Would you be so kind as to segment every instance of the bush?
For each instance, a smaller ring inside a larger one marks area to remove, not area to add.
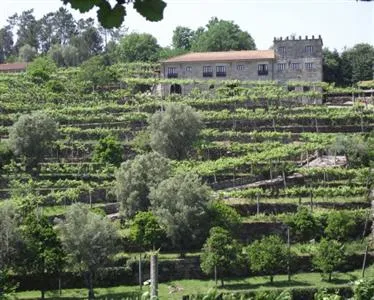
[[[327,225],[325,229],[325,233],[328,238],[336,240],[342,242],[348,240],[354,231],[356,227],[355,221],[350,214],[344,211],[334,211],[329,213],[327,220]]]
[[[98,143],[95,147],[93,152],[92,161],[94,162],[103,163],[107,163],[119,166],[120,164],[123,160],[123,148],[119,141],[115,137],[111,136],[107,136],[107,137],[100,139]]]
[[[374,278],[369,278],[371,279],[365,279],[357,280],[354,285],[354,300],[361,300],[374,299]]]
[[[241,216],[237,213],[235,209],[227,205],[222,201],[213,201],[209,208],[208,212],[210,216],[209,217],[211,220],[211,227],[221,227],[234,233],[241,223]]]
[[[321,226],[318,221],[309,210],[308,208],[299,206],[297,213],[290,217],[291,218],[285,222],[291,227],[292,232],[292,236],[295,240],[303,242],[308,241],[317,237],[321,230]]]

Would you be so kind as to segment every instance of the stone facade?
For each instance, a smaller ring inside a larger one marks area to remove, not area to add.
[[[288,81],[322,81],[322,40],[320,36],[316,39],[313,35],[311,38],[305,37],[304,39],[295,37],[282,39],[274,38],[273,50],[238,51],[194,53],[179,56],[166,60],[161,63],[161,78],[167,78],[186,79],[209,80],[246,80],[250,81],[265,80],[275,80],[282,84]],[[209,89],[209,85],[186,85],[176,88],[176,85],[164,85],[162,88],[162,94],[177,93],[188,94],[195,87],[202,89]]]
[[[294,37],[290,39],[287,37],[284,41],[282,38],[278,39],[274,39],[275,60],[274,65],[274,80],[277,80],[282,83],[289,81],[322,81],[322,70],[322,47],[323,45],[321,37],[315,38],[313,35],[311,39],[307,36],[303,40],[300,35],[298,39]]]

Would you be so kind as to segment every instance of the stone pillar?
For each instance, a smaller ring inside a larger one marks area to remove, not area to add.
[[[158,258],[157,253],[152,253],[150,259],[150,270],[151,290],[151,299],[157,299],[158,295]]]

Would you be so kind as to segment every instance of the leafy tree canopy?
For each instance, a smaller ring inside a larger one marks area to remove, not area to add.
[[[166,230],[167,235],[171,240],[174,246],[179,248],[182,254],[187,249],[202,242],[206,236],[208,224],[207,215],[208,203],[210,199],[210,189],[206,185],[201,183],[201,179],[195,173],[181,173],[174,176],[163,181],[157,186],[152,188],[149,197],[151,201],[151,209],[158,219],[161,224]]]
[[[115,188],[117,199],[121,204],[121,211],[125,216],[129,218],[135,215],[139,211],[146,211],[150,206],[149,193],[151,188],[157,186],[160,182],[169,177],[171,170],[170,161],[156,153],[148,153],[150,154],[138,155],[135,159],[122,163],[120,167],[115,174],[116,179]]]
[[[118,49],[117,48],[118,56],[118,60],[121,62],[147,61],[158,61],[158,54],[160,47],[157,42],[157,39],[150,34],[144,33],[132,33],[123,37],[119,42]]]
[[[25,156],[26,158],[28,167],[35,167],[43,158],[49,149],[51,149],[52,143],[57,137],[57,123],[43,112],[35,112],[29,115],[22,115],[12,126],[9,133],[9,144],[15,155],[20,156]]]
[[[273,282],[274,275],[280,272],[287,264],[287,247],[279,236],[272,235],[264,237],[260,240],[255,241],[249,246],[247,250],[250,263],[250,267],[252,271],[259,272],[263,272],[270,275],[270,281]]]
[[[206,26],[206,30],[202,32],[200,31],[194,40],[192,46],[192,50],[200,52],[209,51],[217,51],[240,50],[252,50],[256,49],[256,46],[254,40],[248,32],[241,30],[239,26],[232,21],[221,20],[216,17],[212,18]]]
[[[88,285],[88,299],[94,299],[93,281],[94,275],[98,268],[106,266],[109,261],[109,258],[117,252],[115,245],[118,237],[117,230],[111,221],[105,216],[101,216],[90,211],[87,206],[80,204],[74,204],[70,206],[65,215],[65,221],[59,225],[62,243],[67,254],[68,261],[73,269],[81,272],[85,275]]]
[[[328,281],[331,281],[332,273],[339,266],[343,263],[344,259],[344,246],[336,241],[334,240],[330,240],[322,239],[319,244],[316,251],[315,255],[313,257],[313,263],[315,267],[321,271],[323,276],[328,275]]]
[[[234,240],[228,231],[220,227],[213,227],[210,231],[208,238],[204,244],[202,249],[201,260],[201,267],[204,273],[208,274],[212,274],[216,267],[218,275],[221,279],[222,287],[224,284],[224,276],[226,276],[233,273],[233,270],[237,269],[243,261],[241,254],[241,248],[238,242]]]
[[[165,111],[161,111],[157,112],[151,116],[150,121],[149,129],[151,137],[151,146],[153,150],[168,158],[180,160],[186,158],[192,148],[193,143],[196,141],[200,130],[202,128],[203,124],[199,115],[194,109],[186,105],[176,103],[172,103],[167,106]]]
[[[39,276],[42,280],[46,280],[48,275],[60,272],[64,264],[65,256],[61,242],[47,217],[37,216],[35,214],[31,214],[26,219],[22,227],[22,237],[24,245],[21,251],[21,262],[18,266],[26,272],[31,272]],[[44,299],[44,288],[41,291],[42,297],[40,298]]]
[[[160,247],[161,243],[165,240],[166,236],[165,230],[161,227],[156,216],[152,212],[148,211],[149,212],[138,212],[135,216],[131,224],[130,229],[130,238],[136,243],[142,247],[146,250],[153,249]]]

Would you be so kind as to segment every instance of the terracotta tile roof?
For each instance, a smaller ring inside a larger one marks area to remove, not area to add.
[[[200,52],[190,53],[183,55],[178,56],[162,61],[164,63],[194,62],[215,61],[227,61],[250,60],[271,59],[275,58],[274,50],[244,50],[240,51],[236,51],[214,52]]]
[[[3,71],[21,71],[26,69],[27,65],[27,63],[10,63],[6,64],[0,64],[0,72]]]

